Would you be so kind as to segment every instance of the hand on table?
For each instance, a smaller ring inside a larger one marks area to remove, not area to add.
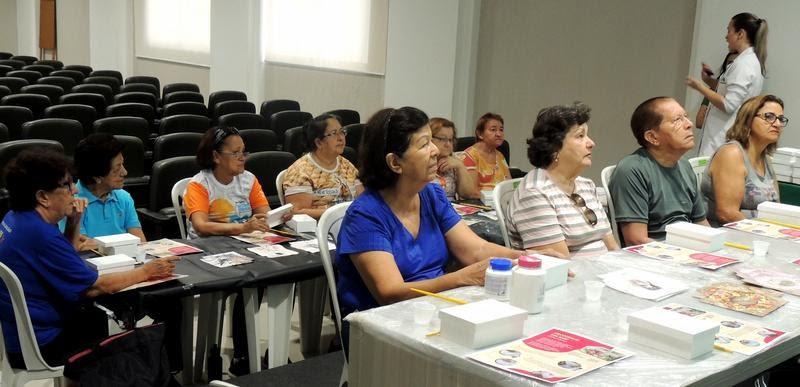
[[[472,264],[456,271],[455,274],[458,275],[458,286],[484,286],[485,272],[489,265],[489,260],[487,259]]]
[[[95,250],[99,247],[96,240],[92,239],[85,235],[81,234],[79,237],[79,243],[77,251],[86,251]]]
[[[266,222],[266,214],[255,214],[243,224],[243,233],[249,233],[255,231],[268,231],[269,227]]]
[[[175,267],[175,262],[181,259],[177,256],[169,256],[167,257],[159,258],[152,260],[144,265],[142,267],[147,275],[149,280],[171,276]]]

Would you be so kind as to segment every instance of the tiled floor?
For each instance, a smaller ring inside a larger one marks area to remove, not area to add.
[[[290,335],[290,346],[289,357],[292,362],[300,361],[304,359],[300,346],[299,337],[299,319],[296,307],[293,315],[292,322],[292,329]],[[224,380],[233,377],[227,373],[232,353],[232,341],[229,328],[230,318],[226,316],[223,327],[222,350]],[[323,319],[321,347],[327,348],[334,334],[335,330],[332,321],[327,317]],[[266,349],[268,342],[266,338],[267,330],[267,324],[266,308],[264,303],[264,306],[259,313],[259,321],[266,329],[262,329],[261,348]],[[49,387],[55,385],[51,380],[45,381],[33,381],[25,385],[28,387]],[[150,323],[149,319],[143,319],[139,324],[144,325]],[[181,375],[177,374],[177,380],[181,381]],[[197,316],[195,316],[195,327],[197,323]]]

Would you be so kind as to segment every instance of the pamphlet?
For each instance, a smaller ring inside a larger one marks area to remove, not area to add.
[[[470,215],[481,211],[482,210],[476,207],[475,207],[452,203],[452,205],[455,211],[461,216]]]
[[[317,253],[320,251],[317,239],[309,239],[306,240],[290,242],[289,245],[293,248],[309,252],[310,253]],[[336,247],[335,243],[329,239],[328,242],[328,249],[335,249]]]
[[[800,241],[800,230],[795,229],[753,219],[746,219],[739,221],[730,223],[723,225],[726,227],[754,234],[768,237],[778,239],[796,241]]]
[[[714,321],[720,324],[720,330],[715,338],[715,347],[728,351],[736,352],[746,355],[752,355],[775,343],[785,332],[769,328],[750,322],[745,321],[731,317],[712,313],[702,310],[674,303],[673,303],[663,306],[663,309],[668,310],[694,318],[702,320]]]
[[[177,256],[203,252],[199,249],[176,241],[164,238],[166,239],[161,239],[147,242],[139,245],[146,254],[159,258],[176,255]]]
[[[695,266],[711,270],[715,270],[728,265],[740,262],[739,260],[729,257],[694,250],[653,241],[649,243],[635,246],[627,247],[623,250],[656,259],[675,262],[681,265],[691,266]]]
[[[683,282],[653,273],[641,270],[630,268],[626,268],[609,273],[600,276],[608,287],[626,293],[642,298],[655,301],[660,301],[689,289]]]
[[[180,274],[172,274],[170,276],[158,279],[147,281],[142,282],[132,285],[121,290],[118,292],[122,292],[131,290],[150,286],[174,280],[183,278],[188,277],[188,275]]]
[[[246,249],[263,257],[274,258],[299,254],[298,252],[288,249],[279,244],[263,244],[256,247]]]
[[[773,290],[753,287],[738,283],[718,282],[698,289],[695,297],[706,303],[732,310],[763,317],[787,303],[781,296],[781,293]]]
[[[206,256],[201,259],[202,261],[214,266],[221,268],[250,263],[254,260],[253,259],[240,254],[235,252],[227,252],[218,254]]]
[[[800,296],[800,276],[793,275],[770,269],[762,268],[743,268],[736,271],[737,276],[741,277],[743,281],[759,286],[776,290],[793,295]]]
[[[563,382],[633,355],[631,352],[580,335],[556,328],[552,328],[534,336],[472,353],[468,357],[481,363],[523,376],[550,383]]]
[[[230,237],[247,243],[259,245],[264,244],[276,244],[295,240],[295,238],[283,236],[268,232],[258,231],[252,231],[254,232],[232,236]]]

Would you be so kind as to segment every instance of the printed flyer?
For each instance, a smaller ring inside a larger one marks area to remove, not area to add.
[[[699,288],[694,296],[705,303],[736,311],[750,314],[762,317],[767,315],[787,303],[782,297],[780,292],[768,289],[749,286],[740,283],[718,282]]]
[[[800,277],[790,274],[770,269],[762,268],[745,268],[737,270],[736,274],[745,282],[763,287],[772,289],[797,296],[800,296]]]
[[[682,265],[695,266],[711,270],[715,270],[728,265],[740,262],[739,260],[732,258],[671,245],[661,242],[651,242],[649,243],[625,248],[624,250],[644,256],[655,259],[675,262]]]
[[[146,254],[159,258],[176,255],[177,256],[203,252],[201,250],[185,244],[168,239],[158,239],[160,240],[149,241],[140,245]]]
[[[225,252],[227,253],[222,253],[203,257],[201,260],[202,261],[214,266],[222,268],[244,264],[253,262],[253,258],[248,257],[235,252]]]
[[[653,273],[641,270],[630,268],[626,268],[609,273],[600,276],[605,284],[609,287],[618,291],[630,294],[637,297],[655,301],[659,301],[680,293],[689,288],[683,282]]]
[[[736,352],[748,356],[758,352],[776,342],[785,332],[769,328],[753,323],[726,316],[705,311],[674,303],[663,306],[663,309],[683,314],[690,317],[702,320],[714,321],[720,324],[720,330],[715,339],[715,347],[728,351]]]
[[[772,238],[795,241],[800,241],[800,230],[795,229],[753,219],[747,219],[726,224],[723,226],[730,228]]]
[[[473,353],[467,357],[481,363],[523,376],[550,383],[562,382],[571,379],[607,365],[626,358],[632,356],[631,352],[573,333],[556,328],[552,328],[533,336]]]
[[[454,209],[459,215],[464,216],[473,214],[481,211],[481,209],[475,207],[452,203],[452,205]]]
[[[264,244],[276,244],[295,240],[294,238],[282,236],[273,233],[260,231],[252,231],[254,232],[232,236],[230,237],[247,243],[259,245]]]

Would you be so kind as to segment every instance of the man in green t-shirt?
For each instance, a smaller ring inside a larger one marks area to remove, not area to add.
[[[683,221],[707,225],[705,204],[697,187],[696,177],[689,163],[680,158],[694,147],[693,124],[682,106],[671,97],[658,97],[649,99],[638,106],[631,117],[631,127],[634,135],[641,147],[620,161],[611,177],[609,190],[615,206],[615,215],[623,245],[633,245],[646,243],[654,239],[664,239],[666,224]]]

